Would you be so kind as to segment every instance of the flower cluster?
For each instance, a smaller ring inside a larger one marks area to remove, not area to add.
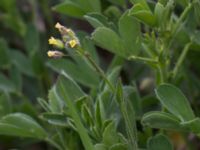
[[[75,33],[69,28],[67,28],[59,23],[56,23],[55,28],[57,28],[59,31],[62,37],[62,40],[54,38],[55,37],[52,37],[48,40],[49,44],[61,49],[66,48],[75,48],[79,46],[80,44],[80,43]],[[65,55],[62,52],[54,50],[50,50],[52,51],[48,51],[47,54],[50,57],[57,58],[59,58]]]

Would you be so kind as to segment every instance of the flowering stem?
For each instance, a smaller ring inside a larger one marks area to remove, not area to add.
[[[88,52],[84,51],[81,47],[77,47],[77,52],[86,58],[89,62],[99,74],[105,81],[108,85],[113,93],[115,92],[115,89],[112,84],[107,78],[104,72],[96,63]]]
[[[85,52],[84,51],[84,55],[91,64],[100,75],[105,81],[108,85],[112,91],[113,92],[115,92],[115,90],[113,86],[109,80],[107,78],[104,72],[96,63],[92,58],[89,53]]]

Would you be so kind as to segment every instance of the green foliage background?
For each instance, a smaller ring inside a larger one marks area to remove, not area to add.
[[[0,119],[0,149],[48,149],[71,150],[137,150],[141,149],[152,150],[168,150],[184,148],[194,150],[199,149],[200,125],[199,112],[200,84],[199,76],[200,72],[199,64],[200,48],[200,0],[194,0],[102,0],[64,0],[60,1],[46,0],[0,0],[0,7]],[[57,59],[47,58],[46,51],[58,49],[48,45],[48,39],[52,36],[59,38],[60,36],[54,27],[57,21],[61,24],[74,30],[79,40],[83,53],[78,49],[68,48],[61,50],[67,56]]]

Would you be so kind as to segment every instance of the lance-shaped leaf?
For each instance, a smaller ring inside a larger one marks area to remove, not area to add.
[[[83,124],[76,108],[75,101],[75,99],[77,99],[83,96],[84,95],[83,93],[75,82],[67,76],[65,76],[61,75],[58,80],[56,86],[56,90],[58,94],[58,96],[61,100],[62,101],[66,103],[68,110],[67,110],[69,113],[74,122],[76,128],[78,133],[79,134],[83,144],[86,150],[94,150],[94,147],[90,138]]]
[[[54,113],[42,113],[40,116],[40,118],[46,121],[50,124],[63,127],[69,126],[67,118],[64,114]]]
[[[40,139],[43,139],[47,137],[47,133],[45,131],[34,119],[27,115],[22,113],[14,113],[4,116],[0,121],[0,134],[4,135],[17,136],[24,137],[28,137]]]

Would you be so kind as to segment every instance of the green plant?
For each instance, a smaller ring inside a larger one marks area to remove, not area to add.
[[[76,32],[58,23],[55,26],[61,34],[61,38],[50,38],[48,43],[54,46],[56,50],[51,50],[47,52],[48,56],[56,59],[48,59],[47,66],[59,74],[57,80],[49,91],[47,100],[38,97],[38,102],[45,112],[41,113],[39,117],[42,120],[37,120],[23,113],[15,112],[16,113],[4,112],[0,121],[0,134],[17,136],[35,139],[45,141],[60,150],[65,149],[106,150],[136,150],[140,149],[155,150],[171,150],[177,147],[176,143],[179,139],[174,140],[170,134],[178,134],[187,149],[195,149],[195,147],[187,142],[189,134],[193,134],[198,138],[200,135],[199,105],[197,100],[200,96],[198,89],[200,84],[198,77],[199,72],[198,59],[200,44],[199,40],[200,4],[199,0],[159,0],[158,2],[142,0],[131,0],[128,2],[121,0],[77,0],[75,1],[67,0],[53,7],[53,10],[66,15],[87,21],[95,30],[90,35],[82,31]],[[101,63],[105,60],[97,53],[103,49],[107,50],[113,57],[110,63]],[[9,106],[6,93],[0,97],[4,106]],[[5,83],[2,89],[12,89],[11,83],[7,82],[4,78],[0,76]],[[22,67],[21,71],[31,75],[32,72]],[[13,58],[17,58],[18,55],[13,52]],[[19,63],[18,67],[24,66],[24,63]],[[128,7],[131,3],[133,5],[129,10]],[[19,60],[24,60],[20,56]],[[194,66],[194,72],[191,66]]]

